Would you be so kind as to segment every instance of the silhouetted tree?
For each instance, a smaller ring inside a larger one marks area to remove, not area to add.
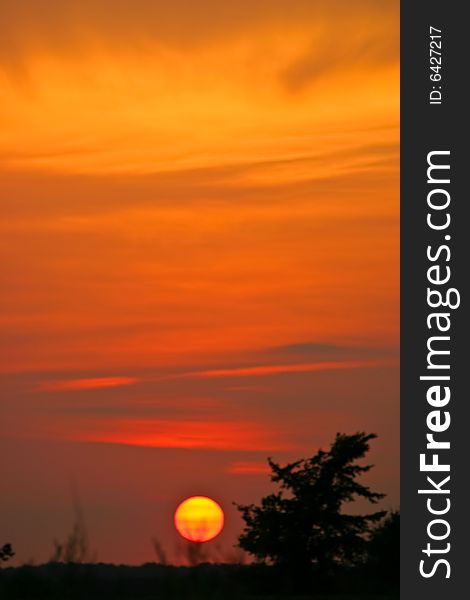
[[[375,576],[383,582],[388,590],[392,590],[392,586],[398,587],[400,566],[400,513],[397,511],[390,511],[380,523],[379,522],[370,535],[370,540],[368,546],[368,565],[372,570]]]
[[[333,573],[337,565],[352,565],[365,559],[368,534],[385,513],[381,511],[362,515],[343,513],[343,506],[360,497],[374,504],[382,498],[383,494],[373,492],[356,480],[358,476],[368,471],[372,465],[359,465],[356,461],[364,457],[369,449],[369,441],[377,437],[373,434],[357,433],[353,435],[338,434],[329,451],[320,450],[311,458],[298,460],[283,467],[269,459],[272,481],[280,485],[280,491],[262,498],[260,505],[237,505],[245,522],[245,528],[239,538],[239,546],[260,560],[283,567],[298,581],[308,579],[313,571],[320,580]]]
[[[12,558],[15,554],[10,543],[7,543],[0,547],[0,560],[1,562],[5,562]]]

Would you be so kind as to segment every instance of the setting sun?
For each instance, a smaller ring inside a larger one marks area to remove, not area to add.
[[[213,500],[207,497],[201,496],[194,496],[183,501],[178,507],[175,513],[174,520],[175,526],[180,535],[186,539],[193,542],[206,542],[216,537],[222,531],[224,524],[224,514],[220,506]]]

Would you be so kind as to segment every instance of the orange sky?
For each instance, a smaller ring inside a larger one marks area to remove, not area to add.
[[[2,492],[1,535],[13,543],[19,561],[48,559],[54,538],[65,538],[73,517],[71,487],[79,489],[92,541],[101,561],[139,562],[155,559],[149,537],[158,536],[178,561],[171,512],[184,495],[212,495],[227,511],[227,528],[212,549],[228,557],[240,526],[231,501],[255,501],[269,489],[264,464],[267,455],[283,460],[312,454],[340,431],[372,430],[380,435],[372,454],[378,468],[367,477],[387,495],[386,506],[398,505],[399,173],[399,24],[398,1],[257,0],[222,3],[215,0],[25,1],[18,3],[0,1],[0,17],[6,33],[0,41],[0,238],[2,294],[0,299],[2,404],[0,415]]]

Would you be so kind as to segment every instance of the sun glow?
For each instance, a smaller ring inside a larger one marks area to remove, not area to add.
[[[216,537],[222,531],[224,524],[224,514],[222,508],[213,500],[207,497],[201,496],[194,496],[183,501],[178,507],[175,513],[174,518],[175,526],[180,535],[189,541],[196,542],[206,542]]]

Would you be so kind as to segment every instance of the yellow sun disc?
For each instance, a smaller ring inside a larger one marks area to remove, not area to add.
[[[174,517],[175,526],[180,535],[186,539],[193,542],[206,542],[216,537],[222,531],[224,524],[224,514],[222,509],[217,502],[207,497],[201,496],[194,496],[183,501],[176,510]]]

